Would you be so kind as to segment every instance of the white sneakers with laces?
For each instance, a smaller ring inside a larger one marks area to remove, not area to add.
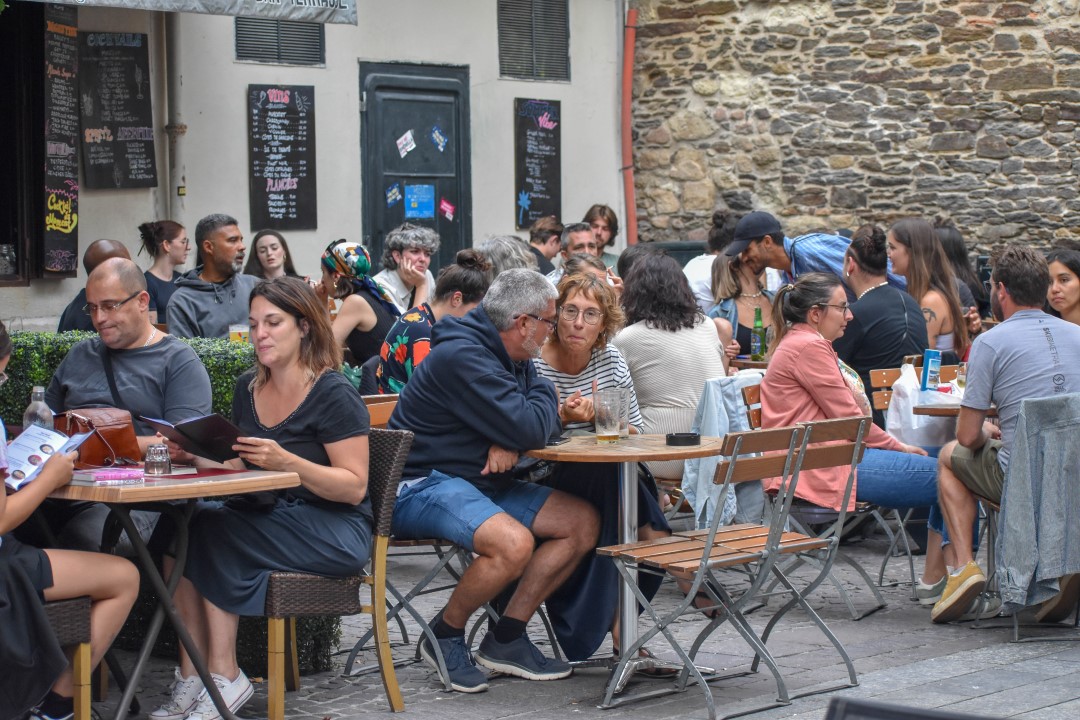
[[[230,712],[236,712],[253,694],[253,688],[249,680],[241,670],[236,679],[230,681],[225,677],[211,672],[213,680]],[[188,716],[188,720],[220,720],[221,715],[207,692],[204,690],[195,709]]]
[[[174,681],[171,688],[171,696],[170,700],[150,713],[151,720],[183,720],[189,716],[194,709],[200,696],[204,691],[203,681],[196,674],[189,678],[183,678],[179,667],[175,667],[174,672]]]

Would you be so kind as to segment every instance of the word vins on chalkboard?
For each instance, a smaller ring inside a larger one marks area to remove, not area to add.
[[[80,70],[79,77],[82,124],[82,151],[85,182],[88,187],[98,189],[157,187],[156,161],[150,83],[148,38],[146,34],[85,32],[80,35]]]
[[[284,230],[317,228],[317,196],[316,191],[314,86],[286,86],[248,85],[250,178],[249,183],[251,227],[256,229],[265,228]]]
[[[78,48],[77,7],[49,3],[45,8],[44,117],[45,121],[44,210],[44,268],[45,272],[72,276],[76,273],[78,253],[78,208],[79,194],[77,153],[79,126],[77,92]]]
[[[515,221],[518,229],[528,228],[538,218],[553,215],[561,218],[561,129],[560,102],[541,100],[515,98],[514,103],[514,140],[516,211]]]

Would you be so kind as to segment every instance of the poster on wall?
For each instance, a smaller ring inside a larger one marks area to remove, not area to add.
[[[85,185],[93,189],[116,189],[157,187],[156,159],[151,96],[148,35],[134,33],[84,32],[79,35],[79,89],[82,130],[82,153]]]
[[[535,220],[545,216],[554,215],[561,218],[561,122],[559,101],[515,98],[514,103],[515,213],[516,229],[528,229]]]
[[[78,72],[78,52],[77,7],[49,4],[44,11],[44,109],[45,128],[44,205],[43,268],[49,275],[74,277],[77,271],[78,251],[78,207],[79,195],[78,172],[78,143],[79,125],[77,84]]]
[[[317,207],[315,149],[315,95],[313,86],[248,85],[249,146],[249,199],[252,230],[263,229],[288,230],[317,228]]]

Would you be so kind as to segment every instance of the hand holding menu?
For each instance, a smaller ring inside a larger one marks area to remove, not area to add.
[[[89,432],[73,435],[70,439],[62,433],[47,429],[33,424],[24,430],[6,449],[8,475],[4,483],[13,490],[17,490],[34,479],[50,456],[56,452],[67,453],[76,449],[93,433]]]
[[[163,436],[174,442],[188,452],[196,456],[220,462],[239,457],[238,453],[231,448],[243,432],[220,414],[214,414],[190,419],[174,424],[164,420],[139,416],[141,420],[155,429]]]

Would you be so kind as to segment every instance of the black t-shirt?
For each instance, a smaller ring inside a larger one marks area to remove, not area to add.
[[[324,445],[355,436],[368,435],[370,428],[370,421],[367,409],[358,393],[339,371],[327,371],[318,378],[301,404],[282,422],[272,427],[262,426],[256,415],[251,387],[256,372],[252,370],[240,376],[235,386],[232,409],[232,421],[248,436],[273,439],[285,450],[316,464],[330,466],[330,461]],[[338,504],[320,497],[303,486],[286,490],[289,495],[320,504]],[[369,501],[366,497],[356,508],[370,520],[372,515]],[[251,469],[262,469],[246,463]]]
[[[356,364],[362,364],[371,357],[379,354],[386,336],[397,320],[366,288],[358,289],[355,294],[367,302],[375,314],[377,319],[376,325],[370,330],[365,332],[354,328],[346,338],[346,343]]]
[[[173,283],[182,275],[177,271],[173,270],[173,276],[171,281],[162,280],[148,270],[144,274],[147,284],[147,290],[150,297],[149,310],[157,310],[159,322],[165,322],[165,311],[169,301],[177,286]]]

